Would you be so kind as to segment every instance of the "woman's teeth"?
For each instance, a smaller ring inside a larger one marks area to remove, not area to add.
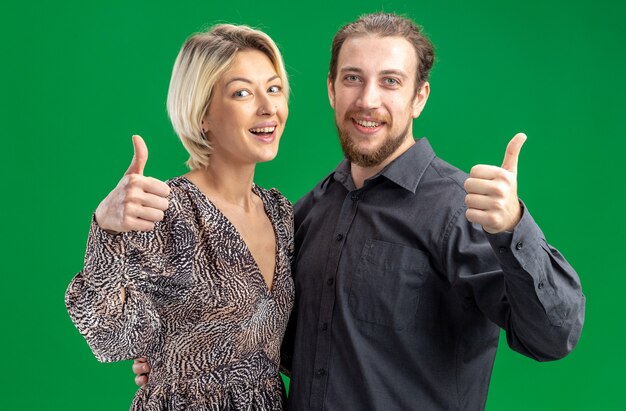
[[[264,127],[260,128],[253,128],[249,131],[255,134],[269,134],[273,133],[276,128],[277,127]]]

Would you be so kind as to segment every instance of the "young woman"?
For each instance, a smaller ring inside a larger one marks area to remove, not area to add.
[[[244,26],[220,25],[189,38],[181,49],[174,66],[167,102],[169,117],[189,156],[190,172],[165,183],[142,175],[148,152],[142,139],[134,135],[135,157],[125,176],[97,209],[90,230],[84,268],[71,282],[66,293],[66,303],[70,316],[100,362],[146,357],[151,367],[149,382],[137,392],[131,410],[281,410],[283,386],[279,376],[279,349],[293,302],[294,288],[290,270],[293,253],[292,205],[276,189],[264,190],[253,183],[255,164],[274,159],[287,118],[288,84],[280,51],[266,34]]]

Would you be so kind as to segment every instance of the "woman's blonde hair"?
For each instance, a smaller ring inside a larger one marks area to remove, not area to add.
[[[281,54],[273,40],[264,32],[247,27],[228,24],[220,24],[212,27],[209,31],[195,34],[188,38],[181,49],[175,62],[169,87],[167,102],[167,110],[174,129],[190,156],[186,163],[191,170],[208,166],[212,148],[202,131],[202,120],[209,106],[214,86],[229,68],[237,52],[243,50],[259,50],[269,58],[282,82],[282,88],[287,99],[289,94],[289,85]]]

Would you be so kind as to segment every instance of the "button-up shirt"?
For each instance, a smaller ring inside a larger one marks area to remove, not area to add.
[[[290,410],[483,410],[501,328],[505,330],[510,348],[539,361],[562,358],[577,344],[584,318],[584,299],[577,274],[556,249],[550,246],[524,205],[522,217],[514,231],[491,235],[465,218],[463,182],[468,175],[438,158],[425,138],[420,140],[357,190],[350,174],[350,164],[346,160],[296,204],[296,264],[295,269],[296,299],[283,349],[283,360],[292,373],[288,405]]]

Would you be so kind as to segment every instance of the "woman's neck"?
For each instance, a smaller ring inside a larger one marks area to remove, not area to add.
[[[190,171],[185,176],[197,186],[210,200],[218,200],[241,208],[245,211],[253,210],[254,196],[252,189],[255,167],[255,165],[244,166],[231,164],[221,161],[216,157],[212,157],[207,167]]]

